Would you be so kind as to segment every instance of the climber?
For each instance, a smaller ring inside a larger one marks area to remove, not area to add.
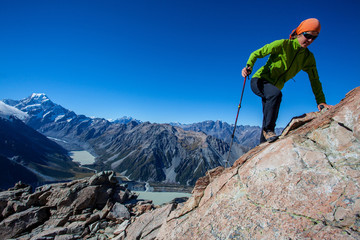
[[[278,40],[264,46],[251,54],[247,62],[247,66],[242,69],[242,76],[246,77],[250,75],[257,58],[262,58],[270,54],[269,58],[266,64],[259,69],[253,76],[251,80],[251,89],[257,95],[262,98],[263,112],[263,122],[260,143],[266,142],[274,142],[278,137],[275,133],[275,127],[282,97],[281,91],[286,81],[292,78],[301,70],[307,72],[318,107],[319,111],[323,108],[330,108],[331,106],[326,103],[321,83],[318,76],[315,59],[313,55],[307,48],[319,35],[321,27],[319,21],[313,17],[305,20],[295,29],[291,33],[289,39]]]

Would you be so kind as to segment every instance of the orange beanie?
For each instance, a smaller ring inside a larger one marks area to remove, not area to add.
[[[304,32],[312,31],[320,33],[321,26],[319,20],[315,18],[309,18],[300,23],[300,25],[295,29],[294,29],[290,35],[290,38],[295,35],[298,35]]]

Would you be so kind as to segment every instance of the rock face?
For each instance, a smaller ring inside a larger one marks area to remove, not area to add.
[[[307,114],[303,120],[299,118],[291,124],[289,128],[279,140],[272,144],[264,143],[253,149],[236,161],[232,168],[224,169],[220,167],[208,172],[206,176],[198,180],[193,192],[193,196],[185,203],[184,207],[174,210],[160,229],[156,239],[360,239],[360,86],[347,94],[346,98],[329,110],[318,113]]]
[[[95,148],[99,155],[98,160],[105,164],[106,169],[113,169],[126,175],[128,178],[143,181],[174,183],[180,183],[184,185],[194,185],[197,179],[205,174],[207,170],[223,165],[230,146],[220,140],[202,133],[194,132],[188,132],[182,129],[165,124],[157,124],[143,123],[143,124],[130,127],[129,126],[115,129],[116,134],[111,133],[102,135],[95,140],[99,143]],[[236,158],[232,155],[233,163]]]

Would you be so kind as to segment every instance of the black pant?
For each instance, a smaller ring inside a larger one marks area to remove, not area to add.
[[[262,130],[269,131],[275,131],[276,122],[278,115],[282,98],[282,94],[280,90],[276,87],[267,81],[263,79],[255,78],[251,78],[251,88],[253,92],[257,95],[262,98],[263,112],[263,123]],[[266,141],[262,131],[261,133],[260,142],[261,143]]]

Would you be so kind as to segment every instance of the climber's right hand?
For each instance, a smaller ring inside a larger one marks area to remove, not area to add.
[[[251,74],[252,70],[253,69],[249,66],[246,67],[242,69],[242,76],[245,77],[249,76]]]

